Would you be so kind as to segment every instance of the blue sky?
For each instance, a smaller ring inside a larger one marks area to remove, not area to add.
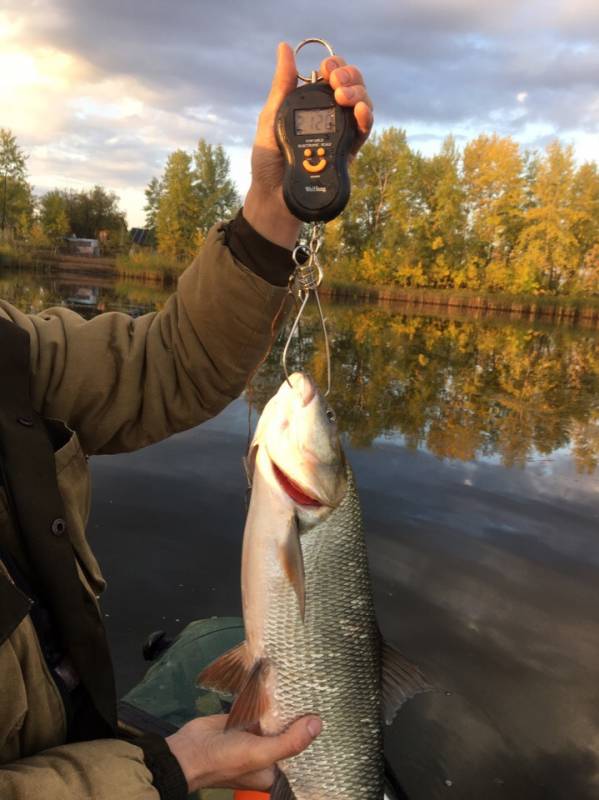
[[[476,0],[330,2],[308,15],[304,4],[234,0],[102,0],[4,0],[0,6],[0,126],[11,128],[29,155],[29,174],[38,192],[55,186],[86,187],[99,182],[118,193],[132,225],[143,223],[143,189],[152,176],[161,174],[167,155],[179,146],[191,150],[199,137],[224,145],[231,159],[233,174],[242,195],[250,184],[249,154],[257,117],[271,80],[277,42],[284,39],[294,45],[307,35],[328,38],[339,53],[362,69],[375,104],[376,128],[395,125],[406,129],[411,144],[426,153],[434,152],[448,132],[463,142],[486,130],[512,135],[525,146],[542,147],[555,136],[574,143],[579,160],[599,159],[599,2],[592,0],[507,0],[486,4]],[[321,57],[320,49],[305,50],[305,70]]]

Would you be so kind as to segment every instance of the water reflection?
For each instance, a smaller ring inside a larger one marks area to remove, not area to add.
[[[525,467],[529,461],[550,457],[556,450],[569,450],[579,472],[594,473],[599,459],[599,337],[596,331],[505,320],[456,319],[409,314],[381,308],[328,304],[327,309],[333,350],[333,389],[330,397],[341,427],[355,446],[367,446],[379,437],[398,437],[409,447],[426,449],[439,458],[466,461],[494,457],[506,466]],[[66,304],[88,317],[103,311],[118,310],[136,316],[162,307],[170,292],[154,285],[97,278],[86,280],[76,275],[44,276],[19,272],[0,277],[0,296],[27,311],[36,312],[54,304]],[[295,349],[296,365],[305,364],[323,386],[326,378],[323,344],[313,310],[309,311],[303,329],[303,353]],[[277,340],[270,357],[254,381],[249,395],[259,411],[281,382],[282,339]]]

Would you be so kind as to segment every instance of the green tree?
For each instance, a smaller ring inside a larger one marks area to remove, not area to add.
[[[41,199],[39,205],[39,218],[43,232],[46,237],[53,246],[57,247],[64,237],[70,233],[70,223],[67,211],[67,203],[63,192],[56,190],[46,193]]]
[[[199,214],[197,193],[195,192],[191,156],[183,150],[177,150],[169,156],[162,181],[163,189],[156,218],[156,232],[159,251],[176,258],[186,258],[193,254],[197,246],[198,222]]]
[[[15,136],[7,128],[0,128],[0,229],[3,235],[8,231],[18,234],[24,234],[31,225],[34,209],[32,190],[26,179],[26,161],[27,157],[17,143]]]
[[[149,183],[145,190],[146,203],[144,207],[145,215],[145,226],[154,236],[156,231],[156,223],[158,211],[163,190],[162,181],[154,176]]]
[[[200,139],[194,155],[193,186],[196,197],[198,213],[197,224],[200,234],[204,237],[212,226],[217,222],[231,217],[240,205],[240,199],[230,175],[230,161],[221,145],[215,146],[208,144],[204,139]]]
[[[69,225],[70,231],[79,238],[98,238],[101,231],[108,231],[110,241],[118,241],[123,235],[127,228],[126,215],[119,207],[119,199],[116,194],[107,190],[100,185],[96,185],[92,189],[79,191],[69,190],[56,190],[56,194],[62,198]]]

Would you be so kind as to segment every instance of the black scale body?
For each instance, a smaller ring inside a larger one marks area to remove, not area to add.
[[[277,140],[285,159],[285,170],[283,184],[284,199],[292,215],[305,222],[326,222],[338,216],[346,206],[350,195],[350,181],[348,169],[348,160],[357,138],[357,129],[353,108],[343,107],[336,103],[333,89],[326,83],[320,81],[299,86],[286,98],[278,112],[275,129]]]

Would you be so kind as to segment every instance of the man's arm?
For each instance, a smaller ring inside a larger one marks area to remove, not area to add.
[[[125,741],[105,740],[76,743],[49,749],[37,755],[0,766],[0,797],[4,800],[29,800],[40,798],[44,800],[117,800],[121,798],[138,798],[142,800],[186,800],[189,793],[205,787],[267,789],[274,780],[274,763],[292,757],[305,749],[321,731],[321,721],[316,717],[310,716],[299,719],[278,736],[264,737],[243,731],[224,731],[226,715],[195,719],[166,740],[166,745],[179,762],[180,768],[168,775],[160,767],[159,759],[153,762],[153,773],[144,761],[144,752],[138,747]]]

